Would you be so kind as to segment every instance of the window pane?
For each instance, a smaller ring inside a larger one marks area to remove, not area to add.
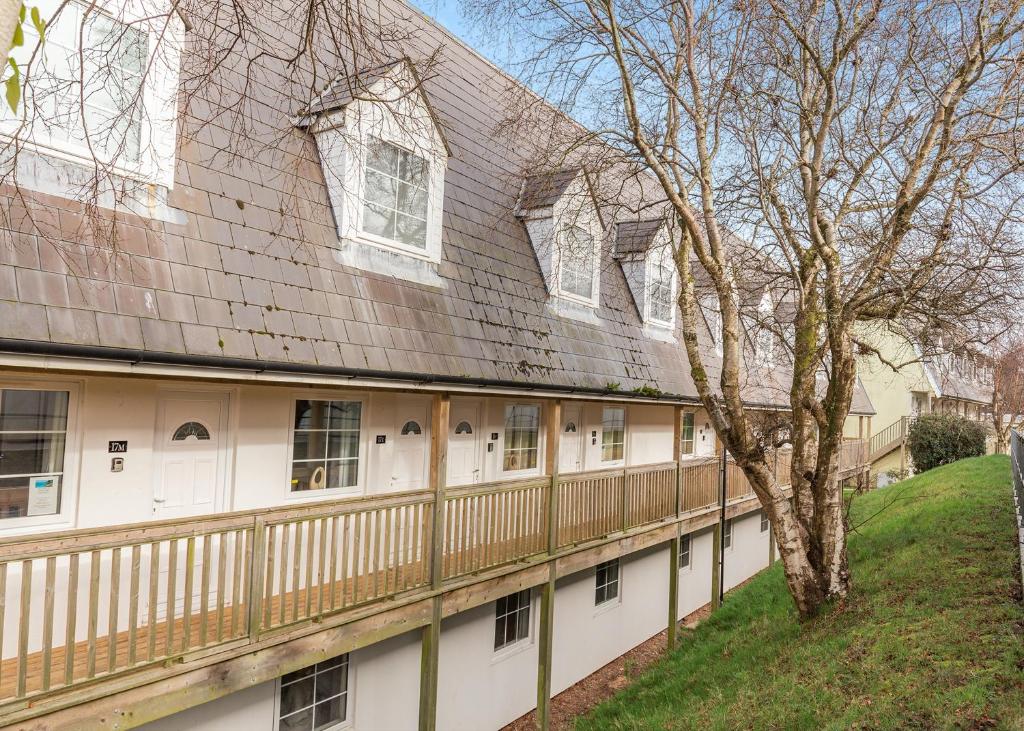
[[[361,418],[361,404],[358,402],[330,402],[330,421],[329,425],[331,429],[359,429]]]
[[[65,439],[63,435],[55,434],[0,434],[0,475],[17,475],[58,473],[63,471]]]
[[[427,163],[424,158],[407,151],[403,151],[400,162],[399,178],[403,181],[419,187],[426,190],[428,178]]]
[[[69,393],[61,391],[44,391],[12,389],[3,391],[0,397],[0,431],[66,431]]]
[[[319,731],[339,722],[344,720],[345,716],[343,707],[345,696],[338,696],[329,700],[316,705],[315,714],[315,730]]]
[[[396,240],[402,243],[421,248],[426,248],[426,224],[425,220],[408,216],[402,213],[398,213],[396,221]]]
[[[280,712],[283,717],[313,704],[314,680],[313,675],[301,680],[286,685],[282,683],[281,689]]]
[[[279,724],[279,731],[308,731],[312,728],[313,718],[313,708],[311,707],[292,715],[281,718]]]
[[[327,463],[327,488],[337,488],[352,487],[356,485],[358,481],[358,462],[354,461],[331,461]]]
[[[386,208],[395,208],[397,196],[397,180],[369,169],[366,174],[366,203],[374,203]]]
[[[328,417],[327,412],[328,402],[322,401],[314,401],[298,400],[296,406],[295,429],[325,429],[328,425]]]
[[[423,188],[415,187],[405,183],[398,184],[398,211],[420,219],[425,219],[427,211],[427,196],[426,192]]]
[[[375,205],[368,203],[364,206],[363,228],[368,233],[390,239],[394,239],[395,223],[395,212],[389,209],[385,209]]]
[[[371,136],[368,140],[367,151],[367,167],[393,176],[398,176],[398,148]]]
[[[331,432],[329,436],[329,441],[327,453],[327,458],[344,458],[349,459],[358,457],[359,435],[358,431],[346,431],[344,432]]]

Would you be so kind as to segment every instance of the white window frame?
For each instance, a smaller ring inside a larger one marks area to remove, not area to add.
[[[316,391],[312,392],[295,391],[290,393],[289,418],[287,429],[288,447],[283,479],[284,492],[283,499],[289,502],[314,502],[364,494],[367,479],[368,437],[367,423],[371,401],[368,395],[363,393],[345,393]],[[343,401],[360,403],[361,410],[357,476],[356,484],[352,487],[336,488],[327,488],[320,490],[293,491],[290,486],[295,443],[295,422],[297,402],[302,400],[315,401]]]
[[[517,401],[503,401],[500,412],[501,416],[499,435],[498,471],[504,477],[512,477],[529,476],[541,474],[544,457],[544,441],[546,425],[544,421],[544,408],[542,403],[531,401]],[[506,470],[504,464],[506,429],[506,424],[509,413],[509,409],[514,406],[533,406],[538,408],[538,430],[537,463],[534,467],[515,470]]]
[[[770,528],[770,520],[766,511],[762,508],[760,512],[760,532],[763,533],[769,532]]]
[[[595,581],[594,594],[594,608],[599,611],[622,604],[622,566],[621,557],[598,563],[594,569],[594,577]],[[615,565],[615,577],[613,581],[606,581],[605,584],[600,584],[600,572],[602,568],[611,565]],[[602,588],[606,589],[613,585],[615,588],[615,595],[611,597],[606,597],[602,601],[598,602],[597,592]]]
[[[0,519],[0,536],[17,535],[37,532],[41,528],[47,531],[74,527],[80,479],[80,445],[82,441],[82,427],[80,423],[80,412],[83,390],[79,381],[56,381],[22,380],[15,378],[4,378],[0,383],[0,390],[23,390],[68,391],[68,413],[65,440],[64,466],[61,483],[61,506],[59,512],[51,515],[17,517]]]
[[[688,572],[692,570],[693,566],[693,538],[691,533],[687,533],[680,536],[679,547],[678,562],[679,570]],[[685,552],[687,562],[683,563],[683,556]]]
[[[105,14],[119,21],[137,28],[148,22],[150,27],[146,28],[148,61],[143,82],[142,97],[143,110],[140,134],[140,161],[127,165],[114,162],[104,165],[113,173],[126,179],[174,188],[176,161],[177,105],[180,59],[185,40],[185,29],[179,17],[171,11],[169,3],[159,0],[97,0],[92,12]],[[0,138],[9,140],[17,137],[24,148],[52,159],[87,167],[96,164],[88,149],[71,142],[48,139],[41,140],[33,139],[30,131],[17,129],[21,124],[21,111],[14,118],[5,106],[6,111],[0,112]],[[27,30],[25,52],[31,54],[36,43],[34,30]],[[38,53],[29,76],[41,68]],[[77,3],[81,7],[90,7],[88,0]],[[49,21],[52,15],[44,10],[44,20]],[[159,57],[153,57],[159,49]]]
[[[680,455],[684,458],[690,458],[696,456],[696,412],[692,411],[684,411],[681,418],[680,431]],[[690,423],[691,433],[688,441],[684,437],[687,419],[689,419]],[[684,445],[689,441],[690,447],[689,451],[685,451]]]
[[[528,611],[526,636],[520,638],[496,648],[493,645],[493,635],[498,620],[497,605],[497,599],[494,603],[494,616],[491,637],[492,642],[491,646],[493,654],[492,661],[499,661],[516,654],[528,648],[533,644],[535,615],[534,608],[534,597],[532,589],[528,588],[499,598],[503,599],[516,594],[526,594]],[[509,616],[506,612],[505,617]]]
[[[725,520],[722,537],[722,546],[723,550],[732,551],[734,544],[734,528],[734,518],[729,518]]]
[[[341,245],[364,245],[385,254],[398,255],[413,263],[439,264],[442,252],[442,222],[444,198],[444,181],[449,156],[435,122],[421,94],[410,84],[415,83],[406,67],[399,66],[364,92],[366,98],[354,100],[343,109],[322,115],[311,127],[318,146],[319,154]],[[428,166],[426,247],[422,248],[388,239],[363,231],[363,203],[365,199],[365,175],[367,144],[371,137],[407,150],[424,158]],[[395,275],[386,262],[375,265]]]
[[[598,445],[599,450],[599,461],[602,468],[620,466],[625,464],[627,455],[628,427],[629,422],[628,415],[628,410],[625,406],[611,405],[602,406],[601,417],[601,438]],[[618,409],[622,411],[623,415],[622,444],[622,457],[614,460],[604,460],[604,452],[605,412],[611,409]]]
[[[341,731],[352,728],[354,724],[354,705],[355,665],[352,652],[339,655],[316,664],[324,664],[347,654],[348,661],[346,692],[346,719],[328,727],[323,731]],[[283,676],[279,676],[274,683],[275,694],[274,699],[274,719],[273,730],[277,731],[280,726],[281,706],[281,693]]]
[[[659,251],[652,251],[646,263],[644,294],[645,304],[645,322],[667,328],[674,327],[676,314],[677,291],[677,272],[670,258],[671,250],[667,246]],[[660,269],[669,271],[669,280],[668,284],[669,298],[668,304],[669,318],[665,319],[657,317],[653,314],[653,297],[652,293],[656,282],[655,273]]]
[[[590,228],[579,223],[560,226],[558,232],[558,287],[559,297],[591,307],[596,306],[599,295],[600,260],[598,255],[600,240]],[[578,229],[591,238],[591,259],[593,263],[590,269],[591,281],[590,285],[591,295],[587,297],[563,288],[563,282],[566,263],[575,265],[577,261],[576,252],[572,252],[566,239],[573,229]]]

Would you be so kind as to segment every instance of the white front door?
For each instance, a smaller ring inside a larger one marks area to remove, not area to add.
[[[562,431],[559,455],[559,473],[565,473],[579,472],[582,467],[582,450],[585,433],[582,421],[582,411],[580,406],[563,406],[562,423],[561,427]]]
[[[426,404],[418,401],[407,404],[398,404],[396,411],[395,433],[390,487],[391,491],[401,491],[422,489],[426,487],[425,472],[427,454],[428,414]]]
[[[155,445],[157,454],[154,494],[154,515],[170,518],[214,513],[219,509],[223,492],[224,472],[227,462],[226,451],[228,443],[226,432],[227,394],[166,394],[159,402]]]
[[[450,416],[450,428],[448,450],[448,467],[447,484],[454,486],[473,484],[481,482],[481,473],[480,436],[483,426],[480,422],[480,403],[476,401],[459,401],[452,404]]]

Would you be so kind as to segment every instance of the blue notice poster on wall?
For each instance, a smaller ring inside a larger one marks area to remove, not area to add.
[[[59,476],[30,477],[27,516],[50,515],[57,513],[59,496]]]

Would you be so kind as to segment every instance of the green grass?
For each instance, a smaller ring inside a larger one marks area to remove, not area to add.
[[[609,729],[907,729],[970,728],[1024,729],[1024,616],[1007,457],[995,456],[964,460],[854,499],[851,525],[861,525],[849,540],[854,585],[847,601],[803,625],[797,619],[778,564],[728,596],[723,608],[695,629],[683,632],[680,647],[577,723],[578,731]]]

